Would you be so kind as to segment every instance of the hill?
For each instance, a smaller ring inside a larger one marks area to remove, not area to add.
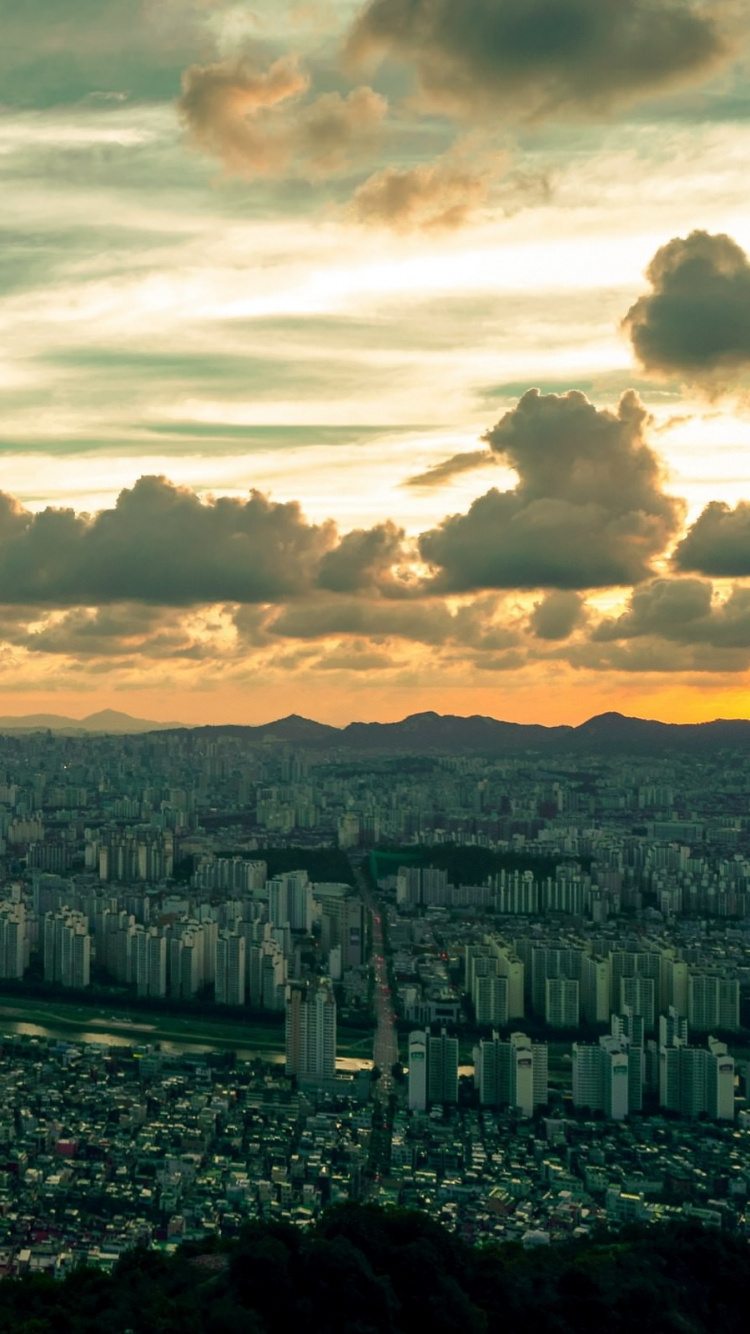
[[[651,1334],[738,1334],[745,1329],[750,1290],[746,1239],[685,1224],[630,1229],[595,1241],[564,1241],[549,1247],[525,1249],[518,1244],[473,1248],[452,1235],[425,1214],[343,1204],[325,1214],[317,1225],[304,1231],[283,1223],[249,1224],[236,1242],[198,1241],[171,1257],[141,1248],[123,1256],[111,1276],[91,1269],[76,1269],[62,1282],[36,1277],[3,1281],[0,1334],[99,1334],[102,1329],[147,1334],[282,1334],[299,1329],[314,1334],[477,1334],[526,1334],[531,1324],[537,1334],[580,1334],[605,1329],[608,1334],[628,1334],[645,1329]]]
[[[132,734],[186,728],[185,724],[178,722],[160,722],[132,717],[125,713],[113,710],[103,710],[89,715],[81,719],[76,719],[62,715],[44,713],[27,715],[0,717],[0,733],[47,730],[68,734]]]
[[[616,753],[643,754],[663,754],[665,750],[701,752],[750,748],[750,720],[721,720],[699,724],[668,724],[609,712],[592,718],[577,727],[511,723],[480,715],[465,717],[423,712],[393,723],[351,723],[341,729],[293,715],[261,726],[226,725],[191,728],[195,735],[235,734],[251,743],[284,742],[293,745],[380,756],[447,754],[517,755],[526,752],[541,755]]]

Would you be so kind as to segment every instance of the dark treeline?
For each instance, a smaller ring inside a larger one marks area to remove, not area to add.
[[[261,847],[249,853],[243,851],[240,855],[247,859],[266,861],[268,869],[268,876],[272,877],[295,870],[307,870],[311,882],[335,882],[353,885],[354,881],[351,864],[345,852],[334,847],[291,847],[287,848],[269,847]]]
[[[373,851],[371,858],[372,869],[376,879],[396,872],[399,865],[429,867],[447,870],[450,884],[484,884],[490,876],[502,870],[523,872],[530,869],[539,880],[553,875],[557,866],[572,859],[557,855],[543,856],[520,852],[495,852],[487,848],[469,845],[444,844],[438,845],[391,847],[380,847]],[[576,861],[588,870],[591,858],[580,858]]]
[[[424,1214],[344,1204],[329,1211],[316,1226],[305,1232],[284,1224],[251,1224],[236,1241],[193,1243],[170,1258],[153,1251],[135,1250],[122,1258],[111,1276],[80,1268],[62,1282],[40,1277],[4,1281],[0,1306],[0,1334],[125,1334],[284,1334],[296,1328],[314,1334],[507,1334],[573,1334],[604,1329],[609,1334],[646,1330],[651,1334],[738,1334],[746,1329],[750,1292],[747,1242],[743,1238],[686,1224],[628,1229],[615,1236],[526,1250],[517,1244],[474,1248],[457,1239]]]

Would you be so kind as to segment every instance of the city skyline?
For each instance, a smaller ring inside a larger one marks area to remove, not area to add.
[[[750,715],[750,504],[749,500],[750,228],[746,209],[747,19],[739,6],[679,0],[470,0],[312,4],[202,0],[75,0],[18,7],[0,0],[6,43],[0,57],[0,166],[5,204],[0,312],[0,715],[87,714],[109,708],[162,722],[259,724],[295,712],[322,722],[393,721],[424,711],[573,726],[607,710],[678,723]]]

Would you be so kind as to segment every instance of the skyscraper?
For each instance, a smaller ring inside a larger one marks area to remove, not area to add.
[[[217,1003],[238,1006],[245,1005],[246,964],[245,960],[246,942],[244,936],[236,932],[225,930],[220,932],[217,938],[215,996]]]
[[[427,1066],[427,1077],[428,1099],[429,1103],[456,1104],[458,1099],[458,1039],[449,1035],[444,1027],[438,1035],[429,1034],[427,1044],[428,1057]]]
[[[512,1106],[524,1116],[532,1116],[537,1107],[545,1105],[548,1100],[548,1050],[546,1044],[532,1043],[524,1033],[513,1033],[508,1041],[501,1041],[496,1032],[491,1039],[480,1042],[475,1080],[479,1084],[480,1102],[483,1106]]]
[[[336,1001],[330,980],[321,979],[314,982],[292,983],[287,996],[285,1029],[286,1073],[304,1081],[322,1083],[334,1078],[336,1061]]]
[[[427,1033],[422,1030],[417,1030],[410,1033],[408,1051],[408,1105],[410,1110],[425,1111],[427,1106]]]

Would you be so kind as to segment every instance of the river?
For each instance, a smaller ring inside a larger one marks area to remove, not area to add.
[[[116,1031],[106,1026],[106,1021],[92,1020],[89,1028],[72,1026],[64,1022],[41,1024],[12,1019],[0,1012],[0,1036],[17,1035],[54,1041],[61,1040],[76,1044],[84,1043],[123,1048],[150,1045],[169,1055],[202,1054],[232,1050],[240,1061],[261,1060],[268,1064],[283,1065],[285,1060],[284,1052],[239,1045],[203,1043],[160,1039],[149,1024],[118,1025]],[[352,1073],[372,1067],[372,1060],[338,1056],[336,1063],[337,1070],[343,1073]],[[279,1031],[283,1043],[283,1031]]]

